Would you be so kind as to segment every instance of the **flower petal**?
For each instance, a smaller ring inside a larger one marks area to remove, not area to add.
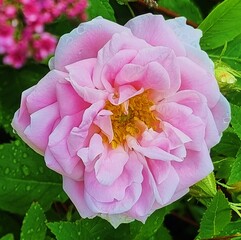
[[[24,134],[29,141],[31,142],[31,147],[32,145],[35,151],[43,153],[44,152],[47,146],[49,140],[49,136],[51,132],[52,132],[56,122],[59,118],[58,104],[54,103],[30,115],[30,125],[28,125],[24,131]]]
[[[195,151],[189,150],[187,151],[187,155],[183,162],[180,163],[176,162],[172,162],[172,165],[175,169],[180,179],[178,189],[177,191],[188,188],[202,179],[210,173],[213,169],[213,165],[210,156],[209,151],[205,143],[205,142],[199,144],[202,146],[200,151]]]
[[[80,60],[91,58],[95,58],[98,52],[110,39],[114,33],[125,31],[129,30],[120,25],[102,18],[98,17],[91,21],[80,24],[78,28],[76,28],[69,33],[62,36],[60,39],[56,49],[54,60],[53,59],[54,64],[54,68],[60,70],[65,71],[65,66],[71,64]],[[95,40],[98,39],[98,41]]]
[[[231,112],[230,105],[227,100],[223,95],[220,95],[220,98],[216,105],[211,109],[211,111],[212,113],[220,135],[229,125],[231,118]]]
[[[110,150],[105,153],[107,154],[103,154],[96,162],[95,167],[94,165],[96,177],[99,182],[104,185],[112,185],[114,181],[118,178],[119,178],[123,171],[124,167],[127,162],[129,158],[129,156],[124,149],[120,146],[114,150]]]
[[[144,14],[146,15],[141,15],[134,18],[128,21],[125,25],[126,27],[130,28],[133,34],[139,38],[143,39],[148,43],[154,46],[165,46],[170,48],[174,50],[175,54],[179,56],[184,56],[185,54],[185,50],[179,39],[178,39],[176,35],[170,27],[166,24],[165,20],[162,15]]]
[[[82,218],[90,217],[92,218],[96,216],[96,212],[95,214],[88,206],[84,197],[84,185],[83,181],[75,181],[67,177],[63,176],[63,186],[64,190],[68,195],[80,214]]]
[[[211,108],[215,106],[220,98],[220,94],[218,85],[216,80],[214,77],[214,75],[199,66],[190,60],[189,59],[180,57],[178,59],[181,72],[181,79],[182,83],[180,89],[181,90],[195,90],[204,95],[207,99],[208,106]]]

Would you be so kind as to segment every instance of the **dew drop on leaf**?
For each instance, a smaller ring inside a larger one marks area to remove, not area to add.
[[[25,176],[26,176],[30,175],[30,171],[28,167],[25,165],[23,165],[22,168],[22,170]]]
[[[16,140],[15,143],[16,146],[20,146],[21,142],[18,140]]]
[[[44,168],[43,167],[39,167],[39,171],[40,173],[44,173]]]
[[[28,191],[32,190],[31,189],[31,186],[26,186],[25,190],[26,189]]]
[[[9,168],[6,168],[4,172],[5,174],[9,174],[10,170]]]

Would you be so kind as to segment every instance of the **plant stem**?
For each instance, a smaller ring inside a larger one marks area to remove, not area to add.
[[[126,3],[127,6],[133,18],[134,16],[135,18],[135,13],[134,12],[130,6],[129,3]]]

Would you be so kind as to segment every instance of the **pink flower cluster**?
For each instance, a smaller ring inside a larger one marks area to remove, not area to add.
[[[22,67],[28,58],[32,57],[35,61],[41,61],[54,52],[57,41],[56,37],[45,31],[45,25],[52,22],[61,15],[64,14],[69,18],[78,18],[82,20],[86,20],[85,10],[87,6],[87,0],[62,0],[58,1],[54,0],[21,0],[10,3],[8,1],[0,0],[0,52],[3,56],[3,63],[18,68]]]

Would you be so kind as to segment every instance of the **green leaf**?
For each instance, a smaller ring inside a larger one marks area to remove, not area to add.
[[[207,238],[208,239],[218,235],[223,228],[230,222],[231,216],[231,211],[228,200],[225,198],[224,194],[220,191],[218,191],[205,212],[201,221],[199,232],[199,234],[196,239],[203,239]]]
[[[235,132],[231,132],[234,130],[231,128],[230,128],[224,132],[222,136],[221,141],[217,145],[212,148],[212,156],[215,155],[215,154],[220,156],[221,155],[227,157],[235,157],[240,147],[240,140]]]
[[[44,240],[45,238],[47,228],[46,225],[46,218],[44,214],[43,210],[39,204],[37,203],[33,203],[30,208],[27,212],[23,221],[23,226],[22,224],[20,239],[23,240]]]
[[[221,46],[225,43],[233,39],[241,33],[241,0],[226,0],[217,6],[200,25],[199,27],[203,32],[203,36],[201,39],[201,47],[205,50],[209,49],[213,49]]]
[[[28,209],[33,201],[38,201],[45,210],[49,208],[54,201],[65,201],[67,198],[62,189],[62,181],[60,176],[46,167],[43,157],[37,154],[21,141],[19,140],[9,144],[0,145],[0,154],[1,158],[0,165],[0,209],[2,209],[14,213],[24,214]]]
[[[0,240],[14,240],[14,235],[10,233],[0,238]]]
[[[221,232],[218,236],[219,236],[224,238],[225,237],[232,237],[232,238],[229,239],[233,239],[233,237],[241,237],[241,220],[237,220],[239,221],[231,222],[227,225],[226,226]]]
[[[131,239],[136,240],[148,240],[155,235],[162,225],[165,216],[170,210],[167,208],[162,208],[158,210],[157,210],[146,220],[145,224],[143,224],[137,221],[130,223],[130,227],[131,235],[134,237]]]
[[[218,60],[221,58],[221,60],[228,64],[233,68],[236,70],[241,70],[241,47],[240,43],[241,39],[241,34],[240,34],[232,40],[228,42],[227,43],[227,47],[225,51],[222,53],[223,50],[224,48],[223,43],[221,47],[213,49],[211,49],[207,51],[210,58],[211,58],[214,60]],[[221,56],[221,52],[222,54],[222,56]]]
[[[91,239],[92,240],[102,240],[109,239],[113,235],[111,234],[113,229],[111,225],[105,221],[99,218],[96,218],[91,220],[87,219],[82,219],[75,222],[59,222],[47,223],[48,228],[50,229],[52,233],[56,236],[57,240],[77,240],[75,239],[87,240]]]
[[[118,4],[123,5],[127,3],[129,1],[127,0],[116,0]]]
[[[240,175],[241,171],[241,151],[240,151],[237,156],[237,157],[234,162],[232,166],[231,172],[228,180],[227,184],[231,185],[236,183],[241,182],[241,173]]]
[[[189,20],[191,20],[199,24],[203,19],[199,10],[193,2],[189,0],[171,0],[173,1],[167,0],[159,0],[158,3],[159,6],[162,6],[175,12],[182,16],[184,16]]]
[[[163,240],[171,240],[173,239],[169,232],[167,228],[166,228],[162,225],[157,232],[154,237],[153,240],[158,240],[156,239]]]
[[[88,15],[89,19],[92,19],[98,16],[102,16],[102,17],[110,20],[115,22],[116,21],[115,17],[114,12],[109,2],[109,0],[88,0],[89,6],[87,10]]]
[[[241,120],[240,122],[241,116],[241,107],[231,104],[232,116],[232,118],[231,123],[233,128],[235,132],[238,136],[241,141]]]
[[[235,158],[232,157],[228,157],[214,162],[214,167],[216,171],[216,178],[219,179],[224,179],[228,180],[229,177],[231,173],[231,170],[235,161]]]
[[[48,67],[44,65],[39,64],[37,65],[29,65],[19,70],[12,69],[12,68],[4,66],[0,66],[0,74],[1,78],[0,85],[0,123],[9,134],[13,135],[13,130],[11,126],[11,122],[15,111],[19,108],[20,103],[20,99],[22,91],[37,83],[43,76],[48,70]]]
[[[189,193],[200,201],[205,203],[209,203],[210,198],[214,197],[215,196],[217,192],[216,187],[216,182],[215,177],[213,172],[206,177],[200,181],[190,188],[190,192]]]

